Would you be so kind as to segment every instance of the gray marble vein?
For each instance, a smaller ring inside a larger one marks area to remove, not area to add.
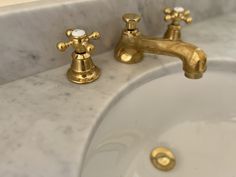
[[[93,31],[99,31],[102,36],[101,40],[94,42],[96,46],[97,54],[110,50],[114,47],[119,37],[124,24],[121,19],[122,14],[129,12],[133,12],[138,13],[142,16],[142,20],[139,26],[144,33],[152,35],[162,33],[166,27],[166,25],[163,20],[163,9],[168,6],[180,5],[189,8],[193,13],[193,17],[198,21],[224,13],[233,12],[236,8],[235,0],[227,0],[227,2],[220,0],[202,0],[198,1],[180,0],[90,0],[56,0],[54,1],[48,0],[9,7],[2,7],[0,13],[0,52],[1,56],[0,65],[0,84],[6,83],[15,80],[64,65],[70,62],[70,51],[63,54],[57,51],[55,46],[58,41],[67,41],[64,31],[69,28],[80,28],[85,29],[89,34]]]
[[[109,51],[105,53],[97,55],[94,59],[95,63],[102,69],[102,75],[99,80],[91,84],[82,86],[70,83],[65,76],[68,65],[3,85],[0,85],[0,158],[0,177],[78,177],[80,170],[83,157],[88,142],[93,130],[98,124],[100,116],[107,106],[111,106],[119,99],[126,94],[132,89],[145,82],[156,77],[157,70],[160,76],[172,73],[172,68],[167,66],[178,63],[180,65],[180,61],[174,58],[162,56],[146,55],[144,61],[135,65],[128,65],[117,62],[113,59],[113,52]],[[183,36],[186,41],[191,42],[198,45],[204,49],[208,55],[210,69],[212,60],[234,60],[236,55],[236,35],[231,35],[236,33],[236,13],[201,22],[185,28],[183,32]],[[179,66],[177,72],[182,72]]]

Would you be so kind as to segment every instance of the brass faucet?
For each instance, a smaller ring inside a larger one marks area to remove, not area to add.
[[[164,10],[165,16],[165,21],[172,21],[168,26],[163,38],[159,38],[155,37],[145,36],[138,30],[137,25],[141,19],[139,15],[131,13],[126,14],[122,17],[126,24],[126,28],[123,30],[121,38],[118,43],[115,49],[115,58],[119,61],[125,63],[131,64],[140,62],[143,58],[144,51],[145,52],[153,53],[162,55],[175,56],[181,59],[183,63],[183,69],[187,78],[193,79],[197,79],[201,78],[203,74],[206,70],[206,55],[203,50],[191,44],[181,41],[181,30],[180,21],[183,21],[187,23],[191,23],[192,19],[190,16],[190,10],[185,10],[181,7],[176,7],[173,9],[167,8]]]
[[[73,30],[70,29],[66,31],[67,38],[68,37],[69,38],[69,42],[61,42],[57,44],[58,51],[59,50],[63,52],[70,46],[71,46],[75,49],[73,53],[72,54],[72,63],[67,73],[68,80],[74,83],[80,84],[84,84],[92,82],[99,78],[100,74],[100,69],[96,66],[94,64],[91,58],[91,54],[90,53],[94,50],[95,46],[91,44],[88,42],[92,39],[99,39],[101,35],[97,32],[93,32],[92,34],[88,35],[86,34],[84,30],[77,29]]]

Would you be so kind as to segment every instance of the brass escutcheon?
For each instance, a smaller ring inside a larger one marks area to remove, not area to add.
[[[159,147],[154,149],[153,149],[150,155],[150,157],[151,161],[155,168],[156,168],[162,171],[168,171],[172,170],[175,166],[176,163],[174,154],[167,148],[165,147]]]

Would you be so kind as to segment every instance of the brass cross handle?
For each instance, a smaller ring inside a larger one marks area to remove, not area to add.
[[[137,29],[137,25],[138,23],[141,19],[142,18],[138,15],[133,13],[128,13],[123,15],[123,19],[126,24],[126,26],[127,30],[132,31]]]
[[[165,15],[164,19],[165,21],[169,21],[172,20],[172,24],[175,25],[179,25],[180,21],[183,21],[188,24],[192,22],[192,17],[190,17],[190,11],[188,10],[183,9],[185,8],[180,7],[176,7],[172,9],[170,8],[166,8],[164,11]]]
[[[86,34],[84,30],[78,29],[73,29],[75,30],[70,29],[66,31],[66,34],[69,39],[69,42],[61,42],[57,44],[57,46],[58,50],[63,52],[70,46],[71,46],[75,49],[76,53],[82,54],[88,52],[90,52],[95,48],[94,45],[93,45],[88,42],[92,39],[94,39],[95,40],[100,38],[100,36],[99,32],[94,32],[89,35]]]

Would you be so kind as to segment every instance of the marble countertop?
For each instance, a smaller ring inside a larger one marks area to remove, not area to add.
[[[70,83],[67,79],[65,75],[68,65],[6,84],[0,86],[0,109],[1,113],[0,118],[0,176],[9,177],[78,177],[83,157],[88,141],[102,114],[106,108],[118,94],[136,80],[140,80],[141,77],[151,70],[162,68],[164,74],[171,73],[166,66],[171,63],[180,63],[180,61],[174,58],[162,56],[146,55],[144,61],[135,65],[128,65],[117,62],[113,58],[113,51],[94,56],[94,62],[102,69],[102,75],[98,81],[87,85],[78,85]],[[204,49],[208,55],[208,60],[222,60],[236,57],[236,13],[219,17],[191,25],[183,30],[183,38],[187,41],[195,44]]]

